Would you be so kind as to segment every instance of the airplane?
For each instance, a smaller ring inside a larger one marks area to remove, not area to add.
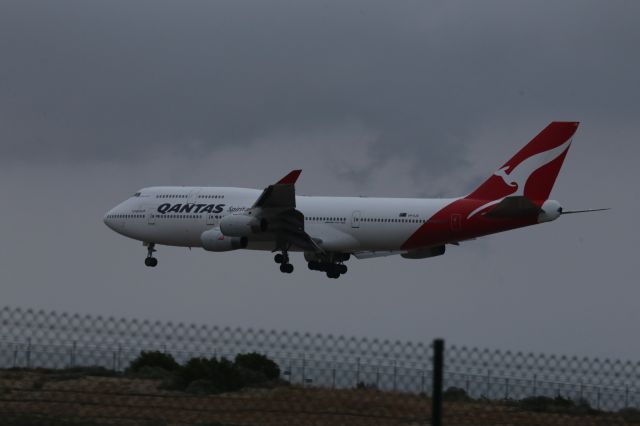
[[[605,209],[565,211],[559,202],[548,198],[579,124],[575,122],[552,122],[469,195],[444,199],[302,196],[295,194],[295,185],[302,170],[294,170],[264,190],[229,187],[206,187],[160,186],[143,188],[104,215],[104,223],[115,232],[142,242],[147,250],[145,266],[155,267],[158,262],[154,255],[157,245],[200,247],[213,253],[245,249],[271,251],[282,273],[292,273],[294,268],[290,261],[289,252],[303,252],[309,269],[326,273],[327,277],[335,279],[348,272],[345,262],[351,258],[364,259],[395,255],[408,259],[422,259],[443,255],[447,245],[455,245],[487,235],[555,220],[564,214],[600,211]]]

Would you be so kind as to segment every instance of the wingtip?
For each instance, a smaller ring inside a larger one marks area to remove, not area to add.
[[[296,169],[287,174],[287,175],[278,181],[277,184],[288,184],[290,185],[295,184],[302,171],[301,169]]]

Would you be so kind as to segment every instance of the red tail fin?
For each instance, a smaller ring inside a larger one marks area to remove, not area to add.
[[[497,200],[507,196],[524,196],[533,201],[544,201],[548,198],[569,148],[571,139],[579,124],[578,122],[552,122],[512,158],[507,162],[472,193],[467,198],[487,200]]]

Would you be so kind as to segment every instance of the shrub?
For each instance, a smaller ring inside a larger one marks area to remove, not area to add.
[[[240,373],[238,368],[231,362],[224,358],[219,360],[215,358],[191,358],[178,372],[178,376],[177,387],[184,389],[188,388],[192,382],[201,381],[211,382],[211,385],[207,385],[208,388],[213,389],[219,392],[233,391],[241,389],[245,384]],[[201,383],[198,388],[199,389],[203,387]]]
[[[624,408],[618,411],[620,412],[618,412],[627,422],[634,423],[640,423],[640,410],[633,408],[627,407],[629,408]]]
[[[242,354],[238,354],[235,358],[235,365],[240,368],[246,369],[255,372],[261,373],[269,380],[277,380],[280,376],[280,368],[275,362],[264,355],[253,352],[254,353]]]
[[[448,387],[443,393],[443,400],[447,401],[460,402],[465,402],[472,401],[472,399],[467,393],[464,389],[456,387]]]
[[[119,374],[113,370],[106,368],[102,366],[86,366],[84,367],[68,367],[64,369],[59,371],[62,374],[66,374],[82,376],[109,377],[113,377]]]
[[[564,414],[585,415],[590,414],[592,415],[599,414],[601,411],[593,409],[587,401],[583,399],[579,400],[577,403],[570,399],[559,395],[554,398],[543,396],[538,396],[525,398],[517,402],[516,405],[525,410],[537,412],[562,413]]]
[[[149,367],[160,368],[169,371],[174,371],[181,367],[175,360],[172,355],[157,351],[142,351],[138,357],[131,362],[128,371],[133,372],[138,372],[144,367]]]
[[[356,384],[356,389],[367,390],[378,390],[378,385],[377,387],[376,383],[367,383],[363,381],[361,381]]]
[[[211,394],[220,393],[221,391],[212,381],[199,379],[200,380],[195,380],[188,384],[185,390],[186,392],[190,393],[203,395],[204,394]]]

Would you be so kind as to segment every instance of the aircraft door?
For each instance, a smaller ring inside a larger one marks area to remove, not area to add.
[[[155,223],[155,214],[153,212],[149,212],[148,214],[147,212],[148,218],[148,224],[150,225],[154,225]]]
[[[188,203],[192,204],[196,204],[198,198],[197,197],[201,190],[200,188],[197,188],[189,192],[188,199]]]
[[[450,221],[450,226],[452,231],[456,232],[461,230],[462,221],[462,217],[461,214],[451,214]]]
[[[361,212],[359,211],[354,211],[352,215],[352,217],[351,224],[352,228],[358,228],[360,227],[361,217]]]

